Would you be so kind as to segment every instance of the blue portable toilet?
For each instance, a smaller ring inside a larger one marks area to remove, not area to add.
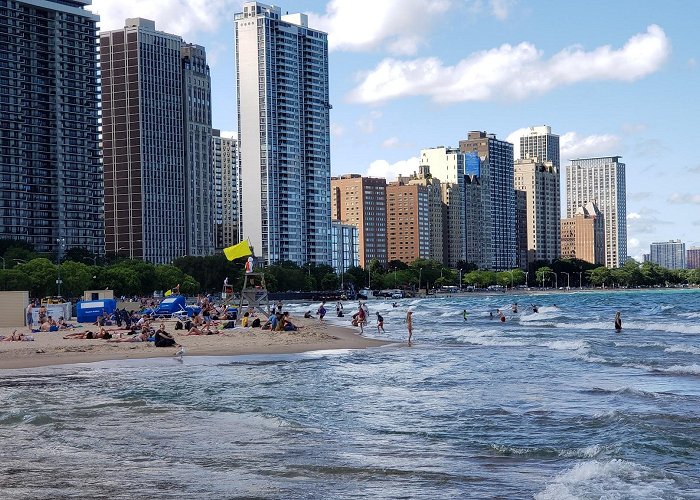
[[[155,309],[154,314],[157,315],[173,314],[185,310],[186,306],[186,302],[184,297],[179,295],[172,297],[168,297],[162,300],[158,307]]]
[[[81,323],[94,323],[97,319],[97,317],[103,313],[110,314],[116,310],[117,304],[116,300],[112,299],[102,299],[100,300],[79,301],[76,306],[76,313],[77,321]]]

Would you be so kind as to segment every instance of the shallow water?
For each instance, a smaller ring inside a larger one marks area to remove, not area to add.
[[[469,497],[602,498],[698,498],[700,488],[700,293],[692,291],[518,295],[519,313],[512,315],[510,295],[400,300],[397,309],[383,301],[369,301],[371,316],[381,311],[389,339],[405,341],[405,309],[413,307],[415,347],[393,346],[361,351],[332,351],[290,355],[139,360],[0,372],[0,498],[236,498],[460,498]],[[615,310],[622,311],[623,331],[617,335],[612,328]],[[487,315],[498,307],[507,314],[504,325]],[[290,305],[294,315],[318,305]],[[539,313],[532,313],[531,303],[540,304]],[[462,309],[470,311],[468,321],[462,320]]]

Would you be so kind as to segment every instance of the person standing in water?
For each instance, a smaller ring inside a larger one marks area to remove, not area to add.
[[[410,346],[413,344],[411,343],[412,337],[412,310],[409,309],[407,313],[406,320],[407,327],[408,333],[408,345]]]
[[[620,332],[622,328],[621,314],[618,310],[618,312],[616,312],[615,319],[614,323],[616,332]]]
[[[463,318],[465,322],[466,322],[468,318],[468,314],[465,308],[463,311]]]

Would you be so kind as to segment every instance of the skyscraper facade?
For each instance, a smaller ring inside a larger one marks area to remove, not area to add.
[[[419,165],[419,172],[407,177],[399,175],[398,180],[399,184],[424,186],[426,188],[427,196],[427,206],[429,222],[428,225],[428,254],[427,258],[443,263],[445,262],[444,246],[445,240],[445,234],[444,219],[445,211],[443,210],[441,182],[437,178],[432,176],[428,165]]]
[[[0,238],[22,240],[32,244],[38,252],[53,252],[63,248],[82,247],[98,255],[104,254],[103,179],[100,160],[98,119],[99,113],[97,38],[97,16],[85,10],[90,1],[70,0],[61,1],[9,0],[1,3],[0,24],[0,97],[0,138],[2,145],[0,162]]]
[[[679,240],[672,240],[667,242],[655,242],[650,244],[650,261],[668,269],[686,269],[686,249],[685,244]]]
[[[387,265],[387,231],[386,180],[382,178],[363,177],[358,174],[348,174],[331,179],[331,196],[332,218],[341,222],[354,225],[358,228],[359,250],[359,265],[365,268],[374,258],[382,265]]]
[[[309,28],[306,14],[282,15],[280,8],[256,2],[245,2],[241,13],[235,14],[235,47],[239,140],[241,164],[241,237],[250,239],[257,257],[268,263],[288,260],[301,264],[308,262],[331,264],[330,143],[328,61],[327,33]]]
[[[464,200],[465,178],[465,155],[457,148],[436,147],[422,150],[420,158],[421,165],[428,167],[427,173],[433,178],[439,180],[441,185],[441,200],[443,207],[443,215],[445,227],[443,232],[442,257],[438,260],[449,266],[456,267],[458,262],[465,260],[466,253],[465,220],[464,214],[465,208]]]
[[[574,217],[561,219],[561,257],[565,259],[579,259],[594,264],[605,265],[605,236],[604,217],[592,201],[583,206],[576,209]]]
[[[550,161],[541,162],[539,159],[531,158],[516,160],[514,167],[515,172],[514,177],[515,189],[526,193],[528,263],[540,260],[552,261],[560,257],[560,178],[559,169]]]
[[[513,144],[497,139],[495,135],[479,131],[470,131],[466,140],[459,141],[460,150],[465,153],[474,152],[479,156],[484,173],[488,175],[488,184],[484,186],[487,193],[489,204],[491,255],[490,268],[498,270],[511,269],[515,267],[516,257],[516,237],[515,226],[516,200],[514,184],[514,163]]]
[[[686,269],[695,269],[700,268],[700,248],[696,247],[692,247],[689,249],[687,249],[686,262]]]
[[[603,216],[605,228],[605,265],[610,268],[616,268],[623,265],[627,255],[626,200],[626,187],[625,164],[620,162],[620,155],[611,157],[587,158],[571,160],[566,172],[566,218],[572,218],[579,207],[591,202],[595,203]]]
[[[211,165],[211,103],[209,87],[209,72],[202,47],[185,44],[179,36],[157,31],[153,21],[135,18],[126,20],[124,29],[100,33],[100,65],[102,73],[102,94],[103,152],[105,176],[105,243],[107,252],[159,263],[168,262],[183,255],[205,255],[213,253],[214,243],[213,219],[214,187]]]
[[[398,260],[410,265],[415,260],[420,258],[425,259],[430,258],[430,236],[429,193],[427,187],[419,184],[406,184],[400,180],[387,184],[387,209],[386,213],[387,227],[387,251],[389,261]]]
[[[520,159],[532,159],[537,158],[540,162],[550,161],[558,170],[560,167],[560,153],[559,136],[551,133],[551,127],[547,126],[535,126],[529,128],[525,135],[520,137]]]
[[[489,269],[492,264],[492,241],[491,198],[489,188],[489,164],[482,161],[477,152],[473,151],[465,154],[464,199],[464,205],[465,209],[463,213],[465,237],[465,261],[474,264],[481,269]]]
[[[342,277],[347,270],[351,268],[359,266],[359,245],[358,228],[351,224],[345,224],[335,219],[332,223],[332,266],[336,273]]]
[[[238,189],[239,177],[239,171],[237,140],[233,138],[222,137],[219,129],[212,129],[212,150],[211,154],[215,196],[214,214],[216,237],[216,248],[219,250],[239,242]]]

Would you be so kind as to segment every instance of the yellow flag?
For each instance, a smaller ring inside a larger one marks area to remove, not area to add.
[[[167,290],[164,294],[165,297],[167,297],[171,295],[172,294],[172,290]]]
[[[247,239],[237,244],[226,248],[225,247],[223,251],[227,259],[230,261],[243,257],[251,256],[252,252],[248,244]]]

